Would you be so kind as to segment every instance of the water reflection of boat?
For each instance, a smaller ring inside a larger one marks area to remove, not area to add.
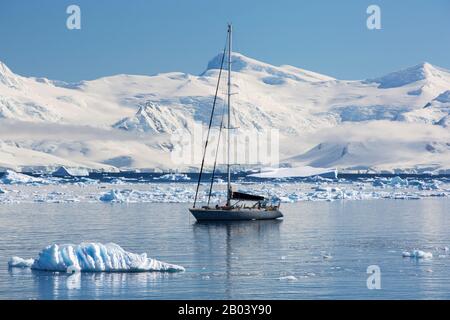
[[[247,263],[238,257],[250,256],[249,251],[262,250],[269,244],[274,248],[269,254],[273,256],[279,247],[280,237],[279,228],[281,224],[282,220],[258,220],[256,221],[197,221],[193,226],[195,242],[198,247],[195,251],[201,253],[198,259],[208,259],[204,262],[210,266],[211,271],[221,272],[220,269],[224,268],[225,286],[226,299],[234,299],[233,290],[233,286],[237,284],[233,281],[233,277],[250,276],[255,276],[257,271],[259,262],[251,260],[250,267],[247,260]],[[219,255],[224,255],[224,260],[216,258]],[[264,255],[258,255],[258,258],[264,259]],[[205,250],[210,253],[205,255]],[[218,261],[222,261],[219,265],[217,265]]]
[[[228,221],[196,221],[193,228],[197,229],[202,230],[202,229],[211,231],[212,230],[218,230],[233,229],[234,232],[238,232],[247,231],[249,236],[254,236],[255,234],[265,230],[270,231],[274,231],[279,229],[279,226],[282,222],[282,220],[268,220],[246,221],[235,221],[232,220]]]

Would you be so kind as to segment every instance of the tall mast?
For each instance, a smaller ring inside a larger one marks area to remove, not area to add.
[[[227,141],[227,201],[226,205],[230,207],[231,199],[231,183],[230,162],[230,133],[231,125],[230,127],[231,115],[231,64],[232,42],[232,26],[230,23],[228,26],[228,108]]]

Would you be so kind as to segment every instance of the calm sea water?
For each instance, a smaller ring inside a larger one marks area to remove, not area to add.
[[[334,202],[307,202],[287,204],[282,207],[285,217],[284,221],[261,221],[230,223],[197,223],[187,212],[188,204],[29,204],[1,205],[0,210],[0,299],[323,299],[349,298],[388,299],[436,299],[450,298],[450,253],[436,248],[450,246],[450,199],[428,199],[415,201],[388,200]],[[142,273],[137,274],[115,273],[97,273],[72,275],[33,271],[25,269],[8,269],[7,262],[11,256],[34,257],[45,246],[54,243],[79,243],[83,241],[114,242],[131,252],[146,253],[151,257],[184,266],[187,272],[176,274]],[[381,290],[367,290],[366,281],[369,276],[366,272],[369,265],[378,265],[381,270]],[[401,257],[402,249],[418,248],[433,252],[434,258],[428,262]],[[297,280],[285,280],[285,276],[295,276]]]

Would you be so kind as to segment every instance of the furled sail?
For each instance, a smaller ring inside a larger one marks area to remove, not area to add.
[[[262,196],[255,195],[243,193],[241,192],[232,192],[231,198],[236,200],[240,200],[257,201],[262,201],[266,199]]]

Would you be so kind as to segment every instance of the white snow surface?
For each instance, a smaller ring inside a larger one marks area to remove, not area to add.
[[[163,262],[147,257],[147,254],[137,254],[126,251],[116,244],[112,243],[107,244],[95,243],[82,243],[78,245],[67,244],[63,245],[54,244],[48,246],[41,251],[36,259],[24,259],[17,257],[13,257],[9,262],[9,267],[30,267],[35,270],[62,272],[121,272],[149,272],[153,271],[166,272],[178,272],[186,270],[183,267],[176,265]]]
[[[304,166],[385,172],[450,172],[450,72],[426,62],[370,80],[341,80],[292,66],[275,66],[233,52],[233,94],[233,100],[232,125],[237,128],[236,134],[251,130],[261,132],[273,129],[280,130],[280,161],[293,167]],[[30,78],[17,75],[4,64],[0,64],[0,167],[18,171],[41,170],[52,172],[61,166],[102,171],[116,171],[120,169],[150,169],[168,172],[177,169],[181,172],[196,171],[201,162],[175,163],[169,154],[175,149],[170,135],[181,130],[189,134],[195,124],[208,125],[221,55],[212,58],[203,74],[197,75],[174,72],[152,75],[117,75],[71,84],[40,78]],[[226,98],[223,90],[219,90],[218,108],[219,112]],[[263,161],[247,164],[256,167],[271,166]],[[217,128],[221,116],[218,112],[213,124]]]

